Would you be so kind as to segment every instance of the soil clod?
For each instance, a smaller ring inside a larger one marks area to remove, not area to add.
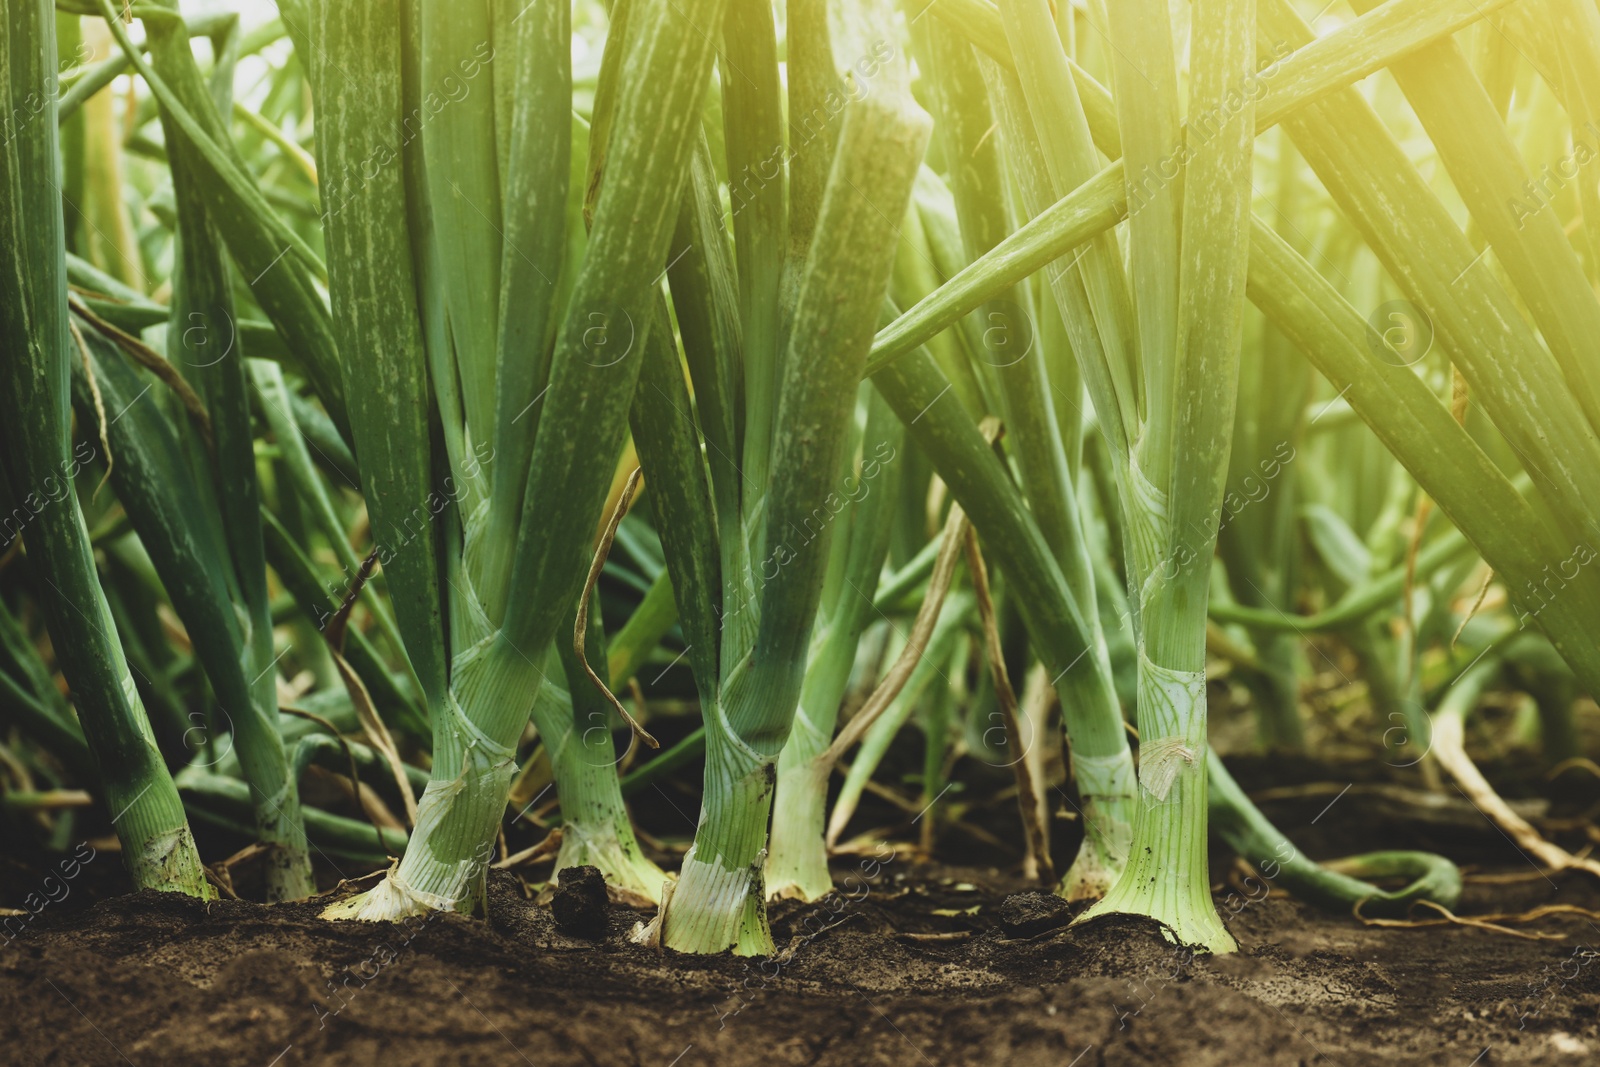
[[[551,907],[557,927],[565,934],[592,939],[604,938],[609,928],[609,905],[606,883],[601,872],[594,866],[585,865],[563,869],[559,874],[557,890],[551,902]]]
[[[1071,921],[1072,909],[1067,901],[1052,894],[1041,891],[1025,891],[1007,896],[998,908],[998,919],[1007,936],[1014,938],[1032,937],[1050,930],[1063,927]]]

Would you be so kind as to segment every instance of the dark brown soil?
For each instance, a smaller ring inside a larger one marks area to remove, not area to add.
[[[1243,949],[1236,956],[1198,958],[1167,943],[1153,923],[1125,918],[1068,928],[1075,911],[1022,884],[1015,803],[976,768],[957,822],[945,822],[935,863],[916,859],[910,846],[837,861],[834,899],[772,908],[776,959],[692,958],[631,945],[625,935],[645,913],[602,902],[604,889],[582,871],[564,879],[554,908],[536,903],[516,875],[494,874],[487,920],[442,916],[405,925],[320,922],[323,901],[277,906],[130,893],[117,855],[79,846],[76,862],[17,839],[0,845],[0,906],[38,912],[0,920],[0,1065],[306,1065],[731,1065],[1180,1065],[1184,1066],[1600,1064],[1600,920],[1569,912],[1517,928],[1542,940],[1462,927],[1382,928],[1314,910],[1282,895],[1246,900],[1227,846],[1212,842],[1218,905]],[[1416,769],[1241,756],[1228,763],[1268,816],[1311,856],[1333,857],[1380,848],[1426,848],[1452,857],[1469,873],[1460,915],[1520,912],[1555,902],[1600,912],[1600,883],[1584,875],[1544,877],[1466,798],[1444,791],[1423,804]],[[1535,767],[1494,767],[1506,794],[1571,848],[1581,848],[1600,811],[1594,779],[1573,775],[1549,783]],[[686,846],[697,797],[694,767],[636,798],[634,812],[649,841]],[[907,812],[869,795],[859,821],[897,840],[916,835]],[[202,856],[225,857],[245,843],[202,830]],[[1056,855],[1070,855],[1078,842],[1075,821],[1056,819]],[[259,873],[246,862],[232,872],[241,896],[259,895]],[[540,829],[513,826],[512,849],[532,843]],[[361,871],[323,866],[324,885]]]
[[[1046,901],[1005,898],[1015,884],[994,872],[916,867],[897,855],[869,881],[838,869],[849,895],[817,905],[776,907],[774,935],[787,956],[765,962],[663,955],[624,939],[639,913],[612,906],[609,933],[599,940],[566,935],[510,874],[494,875],[488,921],[441,917],[407,926],[320,922],[313,903],[273,907],[238,901],[210,903],[151,893],[115,897],[84,908],[46,906],[0,953],[0,1063],[34,1065],[511,1065],[980,1064],[1100,1065],[1119,1064],[1581,1064],[1600,1056],[1600,930],[1580,916],[1540,924],[1564,940],[1530,941],[1469,929],[1380,930],[1275,897],[1244,906],[1230,922],[1243,950],[1231,958],[1194,958],[1166,943],[1152,923],[1120,919],[1067,929]],[[1522,867],[1530,881],[1470,885],[1463,913],[1522,908],[1558,900],[1595,907],[1596,888],[1574,877],[1548,882]]]

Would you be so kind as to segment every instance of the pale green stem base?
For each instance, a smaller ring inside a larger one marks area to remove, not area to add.
[[[120,645],[113,642],[111,649],[112,660],[120,675],[134,736],[127,747],[97,752],[105,801],[121,846],[124,864],[136,888],[181,893],[207,900],[216,895],[205,874],[176,784],[166,769]],[[103,596],[98,604],[103,632],[115,633]],[[93,744],[92,722],[85,722],[85,730]],[[106,766],[113,757],[117,765]]]
[[[1076,668],[1065,672],[1055,683],[1063,708],[1063,723],[1071,748],[1071,764],[1080,797],[1084,838],[1078,854],[1058,888],[1058,894],[1075,901],[1103,898],[1121,875],[1131,852],[1138,797],[1137,780],[1121,709],[1110,672],[1109,655],[1103,635],[1096,626],[1093,637],[1095,647]]]
[[[307,899],[316,891],[311,869],[310,854],[296,783],[285,778],[283,788],[276,797],[260,796],[253,788],[251,794],[256,816],[258,841],[266,847],[266,898],[268,903]]]
[[[662,920],[662,943],[669,948],[688,953],[711,954],[732,950],[736,955],[769,956],[774,948],[766,917],[764,884],[765,844],[775,781],[775,760],[763,757],[733,737],[725,722],[708,723],[705,798],[694,844],[684,859],[679,880]]]
[[[550,754],[562,817],[562,841],[553,874],[570,867],[589,865],[599,868],[609,887],[659,906],[669,876],[642,853],[622,796],[616,766],[619,761],[607,722],[598,722],[580,730],[566,705],[539,701],[534,712],[535,722]],[[585,678],[577,684],[590,684]]]
[[[419,802],[417,823],[404,857],[375,888],[328,907],[323,918],[386,921],[437,910],[470,914],[482,903],[485,876],[515,765],[515,747],[543,676],[531,660],[493,635],[456,657],[446,706],[436,714],[433,776]]]
[[[778,756],[772,832],[766,866],[767,898],[771,900],[790,898],[810,902],[827,896],[833,889],[824,837],[828,780],[832,766],[820,763],[833,738],[839,711],[848,686],[862,627],[845,612],[839,612],[814,643],[791,730]]]
[[[768,900],[793,899],[810,902],[822,899],[834,890],[824,839],[829,768],[821,764],[818,758],[828,739],[824,738],[820,747],[807,740],[797,746],[796,741],[810,724],[797,715],[793,733],[779,757],[770,849],[766,870]]]
[[[245,711],[235,726],[234,738],[241,771],[249,786],[259,842],[267,847],[265,883],[267,903],[307,899],[316,892],[297,784],[292,774],[279,727],[275,673],[265,669],[255,691],[255,706]]]
[[[1215,953],[1237,951],[1237,945],[1220,920],[1210,895],[1207,855],[1208,812],[1206,791],[1205,672],[1181,672],[1160,667],[1141,654],[1139,680],[1139,712],[1141,731],[1140,802],[1135,820],[1132,852],[1126,868],[1109,893],[1078,921],[1118,912],[1150,916],[1168,927],[1168,936],[1183,944],[1203,947]]]
[[[163,768],[160,781],[139,792],[124,810],[112,812],[126,867],[136,888],[183,893],[203,899],[214,899],[215,893],[206,878],[177,790]],[[116,807],[124,790],[107,790],[107,806]]]
[[[1136,776],[1131,751],[1124,747],[1120,753],[1105,757],[1073,756],[1073,769],[1082,803],[1080,813],[1084,828],[1084,837],[1075,861],[1061,880],[1058,893],[1070,901],[1093,900],[1106,896],[1124,869],[1131,853],[1138,805]]]

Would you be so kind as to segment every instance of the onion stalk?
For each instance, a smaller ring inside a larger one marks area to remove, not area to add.
[[[0,37],[0,104],[9,124],[0,153],[0,376],[0,390],[16,408],[3,426],[5,497],[27,504],[33,517],[25,536],[41,587],[38,596],[63,670],[74,690],[79,717],[127,867],[135,886],[212,897],[176,787],[158,751],[97,575],[82,513],[72,482],[83,462],[69,450],[70,366],[77,354],[69,329],[62,202],[57,189],[61,167],[54,115],[55,13],[48,3],[18,0],[4,6],[5,31]]]

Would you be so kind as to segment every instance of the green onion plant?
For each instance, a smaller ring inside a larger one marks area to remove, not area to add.
[[[767,903],[833,893],[830,860],[883,834],[857,825],[883,799],[929,856],[994,792],[1017,802],[1020,872],[1098,916],[1149,915],[1177,941],[1222,953],[1237,946],[1210,893],[1211,832],[1274,885],[1334,911],[1400,915],[1417,900],[1454,907],[1463,879],[1445,857],[1393,850],[1316,863],[1257,810],[1211,742],[1250,736],[1263,751],[1319,753],[1352,740],[1429,789],[1453,783],[1547,867],[1593,869],[1502,803],[1467,751],[1483,730],[1552,764],[1584,756],[1579,695],[1600,692],[1600,510],[1600,11],[1591,0],[1053,0],[290,0],[201,13],[172,0],[0,1],[0,751],[4,789],[86,787],[101,800],[135,885],[209,896],[253,860],[265,901],[298,900],[357,872],[383,876],[321,905],[330,920],[484,910],[490,868],[597,866],[618,902],[656,910],[637,938],[685,953],[772,954]],[[698,772],[701,804],[692,839],[633,824],[629,803]],[[57,845],[100,813],[33,813]],[[1476,710],[1504,690],[1524,694],[1509,728]],[[1048,828],[1065,815],[1075,852],[1052,856]]]

